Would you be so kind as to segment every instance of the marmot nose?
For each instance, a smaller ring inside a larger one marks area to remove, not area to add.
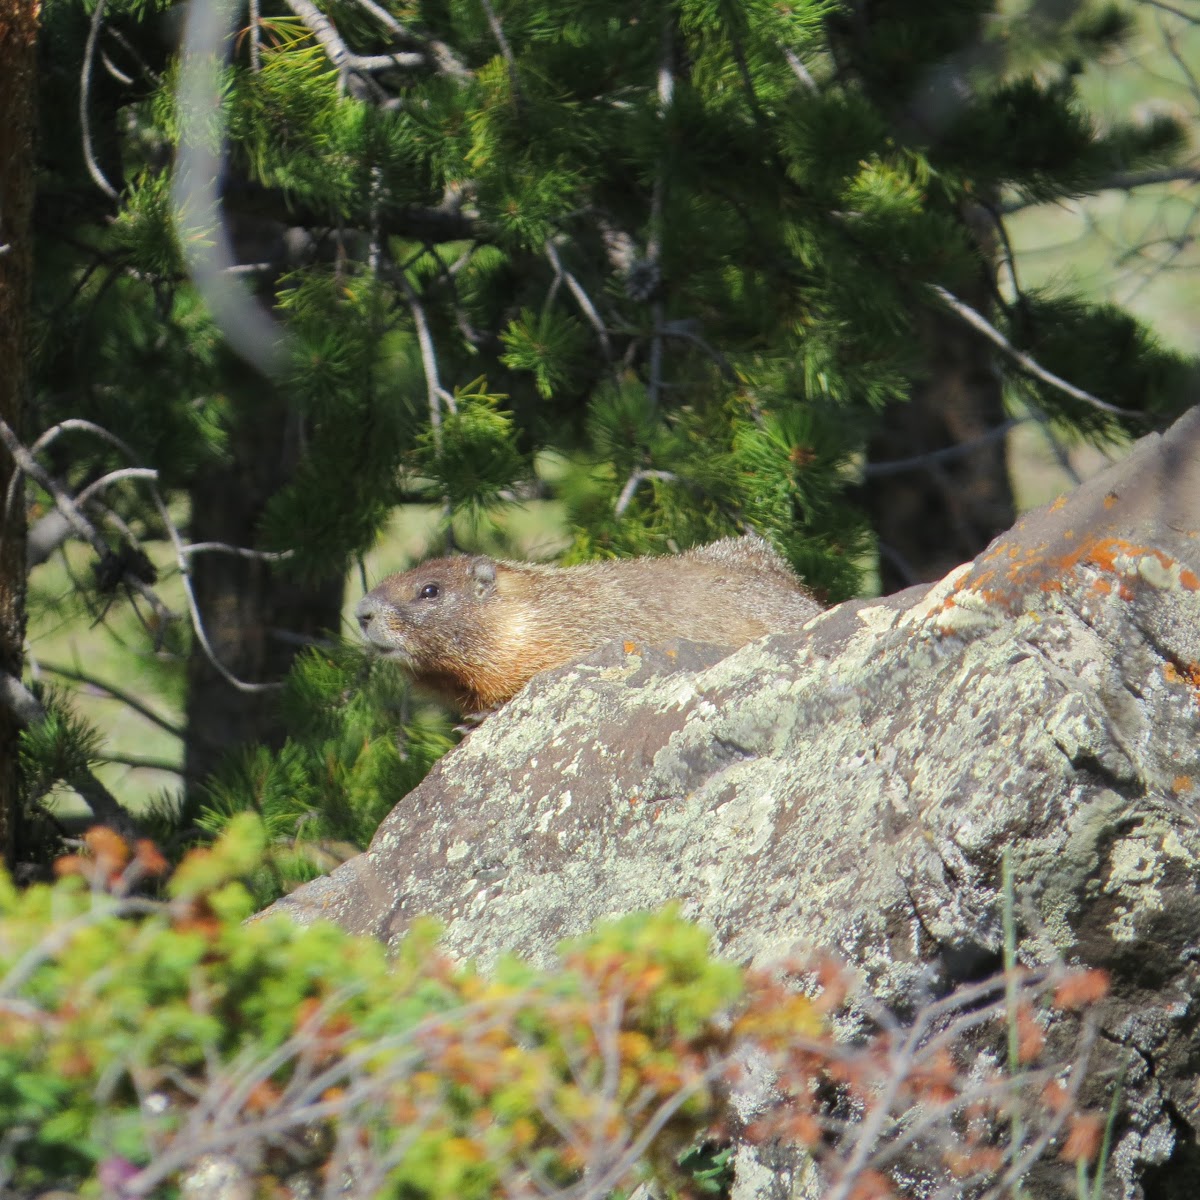
[[[378,610],[378,602],[368,594],[359,603],[356,607],[355,614],[361,629],[365,634]]]

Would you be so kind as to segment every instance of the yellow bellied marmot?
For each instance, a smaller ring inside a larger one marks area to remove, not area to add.
[[[362,599],[355,612],[366,640],[412,673],[415,683],[467,713],[487,710],[509,699],[539,672],[580,659],[607,642],[622,640],[653,646],[682,638],[734,648],[769,633],[794,630],[822,609],[768,542],[755,535],[726,539],[673,556],[612,560],[566,568],[465,556],[437,559],[385,579]]]

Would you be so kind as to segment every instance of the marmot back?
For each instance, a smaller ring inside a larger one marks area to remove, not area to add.
[[[385,579],[363,598],[355,611],[366,640],[412,672],[415,682],[466,712],[486,710],[509,699],[539,672],[577,660],[615,639],[655,645],[681,638],[735,648],[769,633],[794,630],[822,609],[768,542],[755,535],[726,539],[673,556],[613,560],[567,568],[466,556],[438,559]]]

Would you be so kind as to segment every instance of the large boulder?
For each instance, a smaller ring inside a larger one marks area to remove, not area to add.
[[[684,912],[712,928],[718,951],[746,963],[764,964],[803,945],[833,948],[859,966],[877,998],[904,1007],[916,988],[948,987],[998,965],[1001,942],[1000,857],[1009,850],[1024,918],[1020,957],[1031,962],[1056,957],[1110,970],[1114,986],[1102,1012],[1104,1042],[1133,1058],[1125,1080],[1126,1109],[1109,1174],[1119,1195],[1200,1196],[1200,1040],[1197,1035],[1200,947],[1200,836],[1195,817],[1200,768],[1200,409],[1163,434],[1142,438],[1127,459],[1018,525],[937,584],[836,607],[789,634],[774,636],[730,654],[696,645],[613,647],[577,665],[543,676],[466,738],[385,820],[368,851],[279,903],[299,921],[325,917],[391,942],[420,913],[441,918],[449,951],[487,961],[507,949],[544,963],[557,942],[607,916],[682,900]]]

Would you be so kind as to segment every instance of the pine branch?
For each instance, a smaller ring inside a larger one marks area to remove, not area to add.
[[[76,772],[65,781],[79,794],[99,821],[126,837],[136,839],[142,835],[136,822],[94,774],[84,769]],[[47,712],[39,700],[18,678],[0,669],[0,700],[25,729],[47,718]]]
[[[1089,190],[1088,195],[1107,191],[1119,191],[1132,192],[1144,187],[1173,182],[1200,182],[1200,166],[1180,166],[1118,173],[1096,182]],[[1008,215],[1041,205],[1046,201],[1016,200],[999,205],[998,212]]]

